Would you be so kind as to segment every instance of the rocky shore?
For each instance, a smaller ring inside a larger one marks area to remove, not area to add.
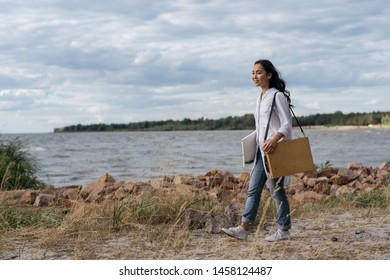
[[[94,203],[98,204],[104,201],[113,201],[122,200],[129,196],[139,195],[157,188],[165,190],[167,193],[178,188],[186,188],[198,194],[218,197],[218,201],[229,201],[233,203],[241,198],[245,198],[250,173],[245,172],[236,177],[229,172],[215,169],[202,176],[182,175],[161,177],[144,182],[130,182],[118,181],[108,174],[104,174],[96,181],[84,186],[69,186],[58,188],[50,185],[41,190],[22,189],[18,190],[0,191],[0,204],[4,206],[17,205],[31,205],[37,207],[56,205],[58,210],[66,214],[73,205],[81,203]],[[368,167],[358,163],[351,163],[345,168],[330,167],[319,171],[293,175],[291,185],[286,186],[286,190],[292,201],[300,203],[331,198],[347,194],[356,195],[363,192],[370,192],[390,184],[390,163],[385,162],[375,167]]]

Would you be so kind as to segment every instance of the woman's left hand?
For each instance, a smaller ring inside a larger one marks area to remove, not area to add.
[[[268,140],[264,143],[262,148],[264,152],[264,153],[268,154],[273,152],[277,144],[277,141],[274,141],[274,139],[269,139],[271,140]]]

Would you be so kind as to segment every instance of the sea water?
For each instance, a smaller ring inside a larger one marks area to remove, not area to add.
[[[228,171],[235,175],[245,171],[250,171],[251,166],[242,167],[241,139],[252,131],[184,131],[162,132],[106,132],[72,133],[12,134],[4,134],[0,136],[1,141],[19,138],[32,157],[36,159],[40,167],[39,178],[46,183],[57,187],[73,185],[85,185],[98,179],[102,175],[109,172],[116,180],[131,181],[145,181],[155,177],[183,174],[203,175],[212,169],[216,169]],[[365,165],[374,167],[383,162],[390,160],[390,130],[377,128],[353,129],[305,129],[306,134],[309,138],[315,164],[319,166],[323,165],[327,162],[336,167],[344,167],[350,162],[359,162]],[[302,136],[299,130],[294,130],[294,138]]]

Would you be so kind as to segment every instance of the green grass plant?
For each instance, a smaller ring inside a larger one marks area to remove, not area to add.
[[[38,189],[42,188],[45,185],[38,179],[37,174],[39,170],[38,164],[36,161],[28,152],[24,147],[20,139],[17,138],[11,141],[0,141],[0,190],[27,189],[25,188]]]
[[[40,209],[31,209],[33,208],[26,209],[20,208],[13,206],[9,206],[5,207],[0,207],[0,232],[3,231],[26,228],[54,227],[60,224],[62,219],[62,216],[52,216],[50,211],[43,211]]]

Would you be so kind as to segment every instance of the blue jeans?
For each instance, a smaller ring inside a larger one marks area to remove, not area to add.
[[[291,228],[290,211],[290,206],[283,186],[284,181],[284,177],[273,179],[268,179],[267,175],[263,163],[263,159],[260,151],[258,148],[255,164],[251,176],[248,189],[248,195],[244,211],[242,217],[242,222],[252,224],[255,220],[260,204],[262,191],[265,184],[268,180],[268,186],[272,198],[273,198],[277,211],[277,227],[283,230],[287,230]]]

